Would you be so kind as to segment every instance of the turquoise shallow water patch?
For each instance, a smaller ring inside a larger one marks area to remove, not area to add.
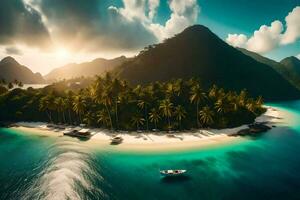
[[[293,123],[283,124],[256,138],[250,138],[242,142],[206,149],[197,149],[179,152],[133,153],[91,148],[79,141],[63,137],[44,137],[22,133],[8,129],[0,129],[0,199],[128,199],[132,200],[137,199],[231,199],[299,199],[300,193],[300,160],[299,156],[300,152],[300,104],[298,100],[294,102],[285,102],[271,105],[289,112],[293,119]],[[186,175],[176,178],[162,178],[158,170],[170,168],[187,169]]]

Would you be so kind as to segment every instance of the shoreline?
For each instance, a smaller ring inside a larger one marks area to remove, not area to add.
[[[232,134],[236,134],[239,130],[247,129],[249,125],[244,125],[235,128],[217,129],[202,129],[186,132],[173,132],[171,137],[164,133],[160,132],[144,132],[140,133],[136,132],[110,132],[106,130],[95,128],[89,129],[93,136],[88,140],[83,142],[82,143],[92,147],[106,147],[110,146],[110,149],[129,151],[141,151],[145,152],[162,151],[166,150],[170,151],[175,150],[177,151],[182,150],[202,148],[212,147],[218,145],[223,145],[235,143],[247,139],[243,136],[232,136]],[[47,123],[39,122],[18,122],[11,129],[27,133],[57,137],[63,136],[62,130],[47,128]],[[264,122],[269,126],[277,126],[278,123],[283,122],[285,114],[284,111],[268,106],[264,106],[268,109],[265,113],[255,119],[255,122]],[[123,137],[123,142],[118,145],[110,145],[111,138],[116,135]]]

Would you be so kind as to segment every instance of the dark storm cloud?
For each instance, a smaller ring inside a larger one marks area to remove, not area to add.
[[[34,46],[47,47],[50,43],[50,39],[49,34],[47,29],[42,22],[40,14],[35,10],[29,6],[24,4],[23,0],[0,0],[0,44],[23,43],[30,46]]]
[[[32,4],[37,5],[47,20],[47,24],[52,31],[51,33],[63,41],[68,45],[76,49],[81,50],[103,51],[106,50],[135,50],[158,41],[151,31],[144,27],[139,19],[128,20],[127,18],[120,14],[119,10],[113,7],[109,7],[112,1],[104,0],[54,0],[34,0]]]
[[[6,48],[5,49],[5,53],[9,55],[23,55],[22,51],[15,47],[8,47]]]

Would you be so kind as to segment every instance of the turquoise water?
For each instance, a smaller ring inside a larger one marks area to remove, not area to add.
[[[288,102],[271,105],[283,109],[291,115],[293,120],[286,124],[282,124],[262,136],[248,139],[239,143],[202,150],[189,150],[184,152],[144,153],[135,153],[112,151],[99,148],[90,149],[83,141],[64,137],[49,137],[25,134],[9,129],[0,129],[0,199],[49,199],[53,200],[74,199],[124,199],[128,200],[141,199],[204,199],[300,199],[300,101]],[[169,168],[183,168],[188,170],[187,175],[178,178],[168,179],[162,178],[159,174],[159,170]]]

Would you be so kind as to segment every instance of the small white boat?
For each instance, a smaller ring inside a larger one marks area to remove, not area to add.
[[[186,173],[187,170],[183,170],[177,169],[179,170],[161,170],[160,173],[161,175],[166,176],[178,176],[183,174]]]
[[[78,130],[78,127],[77,129],[75,128],[76,129],[72,129],[64,131],[63,130],[63,135],[74,137],[82,138],[86,138],[87,139],[91,137],[91,133],[90,133],[89,129],[84,129]]]
[[[111,144],[115,145],[118,144],[122,143],[123,139],[123,138],[119,136],[115,136],[115,137],[111,139]]]

